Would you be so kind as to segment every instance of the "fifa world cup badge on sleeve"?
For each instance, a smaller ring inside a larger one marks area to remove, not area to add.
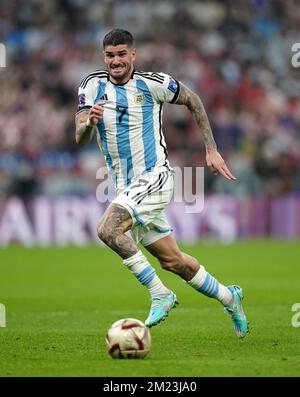
[[[170,78],[169,82],[168,89],[175,94],[177,90],[177,82],[172,78]]]
[[[80,107],[84,106],[86,101],[85,100],[85,95],[86,94],[82,93],[78,95],[78,106]]]

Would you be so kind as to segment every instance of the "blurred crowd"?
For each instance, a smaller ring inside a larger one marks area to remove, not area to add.
[[[0,7],[0,41],[7,46],[7,66],[0,69],[0,199],[13,194],[25,197],[38,194],[54,195],[95,193],[98,182],[95,171],[105,164],[95,141],[84,149],[76,146],[74,138],[74,116],[77,105],[77,90],[82,78],[94,70],[103,67],[101,42],[105,34],[114,27],[126,28],[135,35],[138,52],[137,69],[164,72],[183,82],[198,93],[205,105],[219,150],[238,179],[238,183],[229,183],[219,177],[214,178],[206,171],[206,192],[226,192],[238,195],[254,195],[279,196],[300,193],[300,69],[292,66],[292,44],[300,41],[300,3],[296,0],[187,1],[156,0],[55,0],[46,2],[41,0],[2,0]],[[203,166],[205,162],[205,149],[195,123],[185,107],[166,104],[164,108],[164,131],[168,145],[170,162],[174,166]]]

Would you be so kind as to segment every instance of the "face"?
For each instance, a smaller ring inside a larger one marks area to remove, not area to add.
[[[115,46],[109,45],[105,47],[104,52],[104,61],[106,65],[111,78],[113,82],[118,83],[122,83],[126,82],[129,78],[132,72],[133,68],[133,64],[135,60],[136,56],[136,49],[128,47],[128,44],[122,44]]]

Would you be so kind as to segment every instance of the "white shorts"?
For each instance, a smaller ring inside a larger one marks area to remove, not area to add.
[[[172,230],[167,220],[164,209],[170,201],[173,195],[174,177],[173,172],[164,167],[163,168],[144,174],[133,180],[129,186],[113,200],[113,203],[120,205],[126,208],[131,215],[133,222],[131,233],[133,238],[136,243],[140,243],[144,246],[149,245],[162,238],[170,234]]]

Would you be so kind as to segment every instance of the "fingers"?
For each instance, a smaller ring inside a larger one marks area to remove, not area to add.
[[[99,105],[94,105],[90,110],[90,116],[101,117],[102,117],[104,109],[103,106]]]
[[[231,172],[228,168],[226,164],[224,162],[223,169],[225,171],[226,175],[228,178],[228,179],[235,180],[237,179]]]
[[[218,176],[218,171],[216,170],[214,166],[210,165],[212,166],[209,166],[210,170],[212,173],[212,174],[216,176],[217,174]]]
[[[224,161],[218,168],[217,168],[221,175],[227,179],[230,180],[236,180],[236,178],[231,172],[228,168]]]
[[[99,121],[103,116],[104,107],[101,105],[97,104],[90,108],[89,113],[89,118],[93,124],[97,124]]]
[[[208,167],[209,167],[213,175],[217,175],[219,173],[218,172],[225,178],[229,180],[236,180],[236,177],[231,173],[222,157],[219,155],[212,158],[210,156],[207,160]]]
[[[103,112],[104,108],[102,104],[96,104],[90,109],[96,110],[94,111],[98,111],[102,112],[101,111]]]

